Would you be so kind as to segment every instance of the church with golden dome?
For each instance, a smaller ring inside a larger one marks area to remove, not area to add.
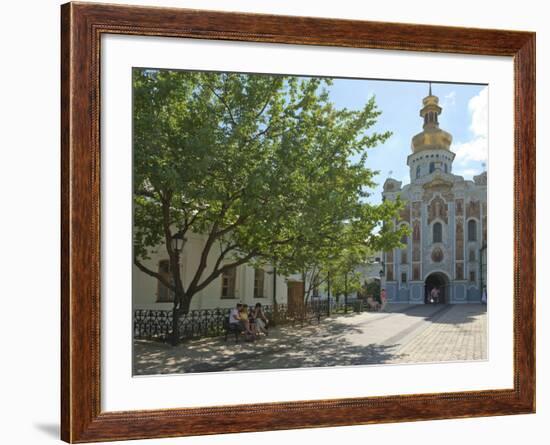
[[[439,127],[438,117],[443,111],[439,104],[439,98],[432,94],[431,83],[428,95],[423,99],[420,115],[423,120],[423,130],[412,138],[410,155],[406,158],[410,174],[410,183],[405,185],[392,178],[386,179],[383,188],[383,200],[395,200],[399,197],[405,204],[395,225],[408,225],[411,234],[401,240],[403,246],[384,253],[384,271],[381,285],[386,291],[388,302],[419,304],[426,303],[480,303],[486,283],[487,209],[487,175],[486,170],[469,181],[453,172],[453,162],[456,154],[452,151],[452,135]]]

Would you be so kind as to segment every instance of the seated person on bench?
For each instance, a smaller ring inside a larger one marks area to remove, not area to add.
[[[229,314],[229,330],[234,332],[237,331],[237,332],[241,332],[245,329],[244,324],[241,320],[240,315],[240,313],[242,309],[242,304],[238,303],[235,308],[231,309],[230,313]]]
[[[255,323],[255,329],[257,334],[264,333],[267,337],[268,333],[267,326],[268,320],[263,311],[261,303],[257,302],[255,306],[254,311],[254,315],[253,315]]]
[[[240,319],[246,335],[248,340],[254,340],[255,338],[255,332],[252,330],[249,315],[248,305],[244,304],[241,306],[240,313]]]

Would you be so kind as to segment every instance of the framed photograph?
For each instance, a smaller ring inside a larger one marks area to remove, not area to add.
[[[523,32],[69,2],[62,6],[62,138],[62,317],[61,436],[70,443],[530,413],[535,412],[535,33]]]

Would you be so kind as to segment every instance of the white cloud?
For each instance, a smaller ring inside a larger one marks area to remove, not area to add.
[[[461,163],[465,163],[471,161],[486,162],[488,155],[488,142],[487,137],[477,137],[465,143],[457,143],[453,148],[456,154],[456,160]]]
[[[468,106],[470,117],[470,124],[469,129],[473,134],[473,138],[466,142],[458,142],[454,145],[453,150],[456,154],[456,160],[463,164],[471,161],[486,162],[488,155],[488,89],[486,87],[481,90],[479,94],[470,99]]]
[[[444,96],[444,107],[453,106],[456,104],[456,93],[455,91],[451,91],[451,92]]]
[[[467,179],[472,179],[474,175],[476,175],[480,173],[478,170],[474,169],[461,169],[463,170],[454,171],[453,174],[461,176],[466,178]]]
[[[487,137],[488,131],[488,88],[486,87],[481,90],[479,94],[470,99],[468,106],[469,112],[470,110],[471,120],[470,129],[475,136]]]

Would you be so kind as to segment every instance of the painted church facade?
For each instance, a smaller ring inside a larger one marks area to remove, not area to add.
[[[390,177],[384,182],[383,200],[395,200],[399,197],[404,203],[397,225],[407,225],[410,229],[410,235],[400,240],[404,246],[384,253],[384,275],[382,286],[386,291],[388,301],[415,304],[430,303],[430,292],[434,287],[438,289],[440,303],[479,303],[486,280],[487,212],[487,175],[486,170],[469,181],[453,173],[453,162],[456,154],[451,150],[452,136],[439,127],[438,117],[442,112],[438,97],[432,94],[430,85],[429,95],[424,98],[420,114],[424,121],[423,130],[412,138],[411,153],[407,159],[410,175],[410,183],[405,185]]]

